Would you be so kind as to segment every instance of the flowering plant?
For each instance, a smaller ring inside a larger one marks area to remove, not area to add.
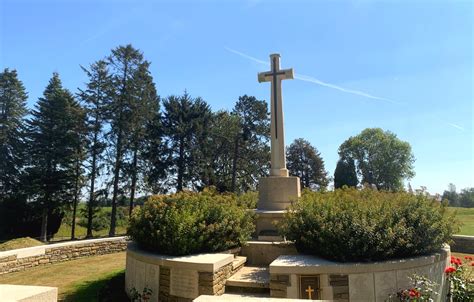
[[[395,294],[390,295],[387,301],[390,302],[400,301],[401,302],[432,302],[434,296],[439,294],[434,290],[437,285],[436,283],[423,276],[415,274],[411,277],[409,277],[412,282],[412,286],[406,289],[401,289]]]
[[[446,267],[445,271],[447,278],[450,283],[450,290],[448,296],[452,298],[453,302],[465,302],[474,301],[474,281],[471,276],[472,274],[472,268],[474,265],[474,258],[471,256],[465,256],[463,262],[460,258],[451,256],[451,266]]]

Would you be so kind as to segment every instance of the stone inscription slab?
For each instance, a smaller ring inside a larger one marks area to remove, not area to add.
[[[305,276],[300,276],[300,293],[299,297],[300,299],[304,299],[315,300],[320,299],[320,279],[319,275],[303,275]]]
[[[171,268],[170,273],[170,294],[175,296],[192,299],[197,298],[199,295],[198,281],[199,277],[198,272],[194,270],[175,268]]]

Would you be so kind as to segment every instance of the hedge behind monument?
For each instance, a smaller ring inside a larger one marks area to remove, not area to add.
[[[254,230],[253,214],[244,207],[237,204],[235,194],[221,194],[208,190],[200,193],[184,192],[171,195],[163,195],[153,196],[141,207],[135,209],[130,220],[128,233],[134,241],[138,243],[141,248],[161,254],[174,255],[186,255],[199,253],[224,251],[242,245],[250,237]]]
[[[421,194],[417,195],[403,192],[396,193],[382,192],[370,189],[361,190],[345,188],[329,192],[304,192],[299,202],[293,205],[280,226],[280,230],[287,239],[294,241],[298,252],[316,255],[327,259],[345,262],[356,261],[370,261],[409,257],[431,253],[439,250],[443,244],[449,242],[452,234],[458,229],[454,219],[454,213],[449,213],[445,205],[431,198]]]

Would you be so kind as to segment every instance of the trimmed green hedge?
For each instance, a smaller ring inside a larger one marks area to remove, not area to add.
[[[300,200],[292,206],[280,225],[280,232],[289,240],[294,241],[297,249],[300,253],[312,254],[328,259],[345,262],[352,261],[370,261],[409,257],[426,254],[439,250],[443,244],[450,241],[450,237],[458,228],[454,218],[454,214],[447,211],[447,206],[426,196],[402,192],[397,193],[381,192],[369,189],[360,190],[346,188],[328,192],[305,192]]]
[[[210,190],[199,193],[185,192],[169,195],[152,196],[142,207],[137,207],[133,212],[127,234],[143,248],[157,253],[171,255],[186,255],[199,253],[224,251],[242,245],[250,237],[254,230],[253,213],[244,207],[237,204],[236,196],[232,194],[220,194]]]

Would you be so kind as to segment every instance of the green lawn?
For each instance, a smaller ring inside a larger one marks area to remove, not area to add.
[[[19,238],[10,240],[0,244],[0,251],[4,251],[23,248],[37,246],[45,244],[35,239],[29,237],[25,237],[23,238]]]
[[[69,240],[71,235],[71,226],[65,223],[62,223],[59,230],[54,236],[51,241]],[[76,224],[75,235],[76,239],[82,239],[86,237],[87,229]],[[108,228],[98,231],[93,231],[93,237],[104,237],[108,236],[109,232]],[[126,235],[126,227],[122,226],[116,226],[116,235]]]
[[[98,295],[101,288],[112,280],[118,279],[119,283],[114,286],[113,292],[107,295],[119,295],[123,297],[124,293],[123,273],[125,266],[125,252],[112,254],[90,257],[50,265],[38,267],[21,272],[12,273],[0,276],[0,284],[11,284],[49,286],[58,287],[60,301],[80,301],[89,302],[98,301]],[[117,298],[113,301],[123,301]]]
[[[474,208],[473,208],[472,208],[450,207],[452,208],[449,208],[457,212],[456,217],[461,224],[461,228],[459,233],[457,234],[466,235],[474,235]]]

